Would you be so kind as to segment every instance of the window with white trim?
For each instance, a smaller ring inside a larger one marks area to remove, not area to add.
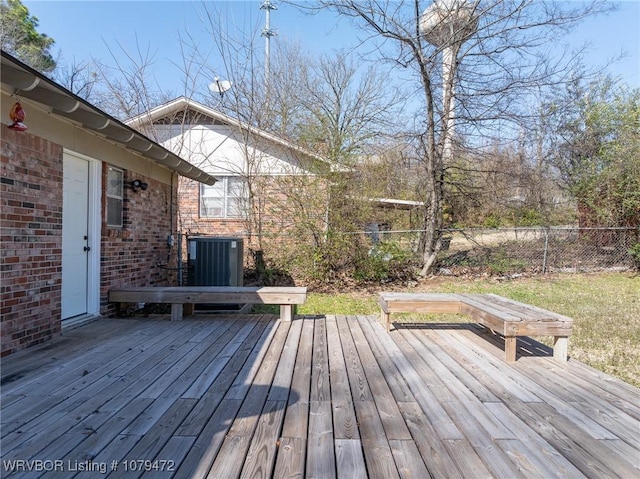
[[[215,176],[219,180],[212,186],[201,184],[200,189],[200,218],[241,218],[246,216],[247,192],[246,184],[243,178],[237,177],[225,177]]]
[[[124,171],[110,166],[108,167],[106,192],[107,200],[107,227],[122,228],[123,226],[123,211],[124,189]]]

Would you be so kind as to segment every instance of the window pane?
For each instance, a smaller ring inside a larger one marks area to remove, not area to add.
[[[224,198],[224,181],[221,179],[212,186],[206,185],[201,185],[201,196],[205,197]]]
[[[200,213],[201,217],[223,217],[223,198],[217,198],[201,197],[201,209]]]
[[[112,197],[123,198],[123,171],[110,167],[109,168],[108,172],[107,185],[107,195]]]
[[[123,225],[123,200],[124,174],[122,170],[112,167],[108,167],[106,191],[107,197],[107,225],[109,226],[121,228]]]
[[[232,217],[240,217],[244,215],[243,206],[245,201],[241,198],[229,198],[227,208],[227,216]]]
[[[123,227],[122,216],[122,199],[107,197],[107,226]]]
[[[228,177],[228,196],[233,197],[243,197],[244,195],[245,183],[242,178]]]
[[[246,201],[246,185],[244,179],[239,177],[218,177],[218,181],[214,186],[201,185],[200,194],[200,217],[240,217],[244,216]]]

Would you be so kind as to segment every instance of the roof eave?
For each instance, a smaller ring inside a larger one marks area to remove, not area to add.
[[[2,89],[10,95],[16,95],[55,116],[86,129],[97,135],[138,154],[183,176],[212,186],[216,182],[216,178],[192,165],[177,155],[151,140],[136,130],[104,112],[15,58],[3,50],[1,55],[2,74],[0,78]]]
[[[247,131],[269,141],[308,157],[313,160],[328,164],[331,172],[348,172],[350,169],[342,165],[337,164],[326,158],[298,146],[277,136],[258,128],[243,123],[220,112],[198,102],[182,96],[177,98],[130,119],[126,120],[126,124],[135,128],[140,128],[169,115],[173,115],[179,112],[189,108],[223,123],[236,128]]]

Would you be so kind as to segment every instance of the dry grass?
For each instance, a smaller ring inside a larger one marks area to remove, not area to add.
[[[562,275],[531,277],[508,281],[476,280],[449,280],[427,281],[410,288],[389,287],[381,289],[390,290],[485,293],[493,293],[551,310],[574,318],[574,332],[570,340],[569,351],[570,356],[593,367],[617,377],[640,388],[640,276],[626,273],[592,275]],[[375,291],[322,294],[310,294],[308,302],[299,309],[300,314],[378,314]],[[453,315],[442,316],[413,315],[406,320],[466,321]],[[542,340],[548,344],[550,340]]]

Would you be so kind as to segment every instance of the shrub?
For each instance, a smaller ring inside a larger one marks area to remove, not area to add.
[[[509,257],[503,250],[499,250],[492,254],[488,255],[488,264],[487,264],[489,271],[493,274],[501,275],[526,271],[528,265],[526,261]]]
[[[488,228],[498,228],[500,227],[502,223],[500,217],[492,213],[493,214],[489,214],[484,220],[483,223],[483,227]]]
[[[634,268],[640,271],[640,243],[635,243],[628,251],[628,252],[632,258],[632,259],[634,263]]]
[[[398,279],[407,279],[413,277],[414,263],[414,254],[409,250],[404,248],[396,242],[382,242],[377,244],[364,254],[362,254],[357,258],[353,275],[354,279],[361,282],[373,282],[388,281]]]
[[[544,218],[541,212],[532,208],[523,207],[517,209],[514,213],[514,224],[518,226],[539,226],[544,224]]]

